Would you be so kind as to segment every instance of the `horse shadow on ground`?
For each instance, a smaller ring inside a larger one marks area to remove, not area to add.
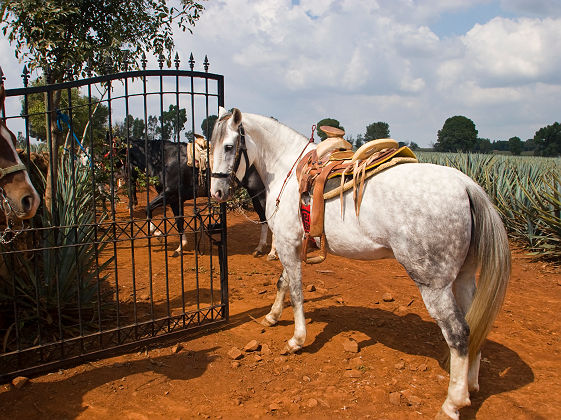
[[[365,348],[379,343],[405,354],[429,357],[439,361],[441,367],[446,348],[440,329],[434,322],[424,320],[416,314],[401,315],[378,308],[351,306],[331,306],[312,309],[305,313],[312,322],[325,323],[323,330],[301,352],[316,354],[334,337],[345,332],[361,332],[369,338],[359,342],[359,348]],[[46,414],[41,412],[42,402],[47,401],[48,396],[68,392],[68,382],[73,385],[72,392],[67,395],[59,417],[73,418],[84,411],[83,396],[91,390],[130,375],[146,372],[155,372],[170,380],[189,380],[201,376],[212,362],[219,346],[195,352],[188,351],[110,365],[95,367],[95,363],[90,363],[94,368],[57,382],[35,383],[21,391],[4,392],[0,394],[0,407],[34,407],[38,414]],[[480,391],[472,397],[472,406],[462,409],[462,418],[474,418],[484,402],[491,396],[518,389],[534,381],[533,371],[516,352],[499,343],[488,340],[484,346],[480,374]],[[270,304],[231,315],[228,324],[192,333],[186,332],[187,338],[179,338],[180,341],[213,334],[218,330],[226,330],[250,323],[268,313]],[[306,300],[307,304],[326,300],[333,296],[323,296]],[[154,348],[169,346],[170,340],[150,345]],[[280,325],[292,325],[292,320],[281,320]]]
[[[342,332],[355,331],[363,333],[370,338],[357,343],[361,349],[378,343],[403,353],[411,355],[429,357],[438,361],[440,366],[445,370],[444,359],[448,349],[440,329],[434,321],[426,321],[416,314],[410,313],[403,315],[377,308],[350,306],[333,306],[318,308],[306,312],[306,317],[315,322],[327,323],[322,331],[301,351],[316,354],[331,339]],[[461,418],[474,418],[484,402],[491,396],[515,390],[533,382],[535,378],[532,369],[516,352],[497,342],[487,340],[482,349],[482,360],[479,377],[480,391],[471,397],[471,406],[461,410]],[[535,418],[541,418],[534,412]]]

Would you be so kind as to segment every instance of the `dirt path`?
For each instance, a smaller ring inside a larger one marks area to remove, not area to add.
[[[400,265],[393,261],[359,262],[331,256],[321,265],[304,267],[305,306],[308,331],[307,345],[300,354],[285,356],[280,354],[293,329],[291,308],[287,307],[278,326],[265,329],[256,321],[266,314],[273,300],[281,263],[252,258],[251,253],[258,239],[259,229],[240,216],[229,215],[231,321],[225,328],[185,338],[179,353],[174,353],[173,343],[83,365],[36,378],[19,390],[0,385],[0,419],[75,418],[172,419],[211,418],[234,419],[275,417],[308,419],[329,418],[372,418],[383,419],[432,418],[445,398],[448,376],[438,363],[445,349],[440,330],[427,314],[417,290]],[[495,419],[560,419],[561,405],[561,270],[539,263],[530,262],[522,252],[515,252],[511,282],[503,309],[484,348],[480,379],[481,391],[472,398],[472,406],[462,411],[462,418]],[[253,339],[262,346],[260,351],[247,353],[238,361],[233,361],[228,354],[232,347],[242,348]],[[358,343],[358,353],[345,351],[349,340]],[[394,301],[384,302],[384,293],[390,293]]]

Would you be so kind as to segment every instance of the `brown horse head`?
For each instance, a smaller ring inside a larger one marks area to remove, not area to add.
[[[28,219],[34,216],[40,203],[39,195],[31,183],[25,166],[22,162],[16,150],[16,137],[7,127],[4,119],[0,118],[0,207],[8,218]],[[4,109],[5,91],[3,84],[0,84],[0,108]]]

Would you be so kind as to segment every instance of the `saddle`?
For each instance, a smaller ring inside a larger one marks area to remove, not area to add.
[[[350,143],[343,139],[344,131],[330,127],[322,126],[321,129],[328,135],[327,139],[318,144],[317,148],[307,153],[299,162],[296,169],[296,173],[299,185],[301,215],[305,233],[303,240],[301,259],[308,264],[320,263],[325,260],[327,252],[324,228],[324,214],[325,200],[339,196],[341,203],[341,217],[343,217],[343,193],[352,188],[356,215],[359,216],[361,203],[366,179],[396,164],[418,162],[413,152],[407,147],[400,147],[394,139],[379,139],[368,142],[354,152]],[[308,251],[317,246],[314,238],[319,238],[319,255],[308,256]]]
[[[195,149],[193,155],[193,144],[189,143],[187,146],[187,164],[190,166],[194,166],[198,168],[202,171],[206,170],[208,166],[207,157],[208,142],[206,141],[204,137],[198,134],[195,134]]]

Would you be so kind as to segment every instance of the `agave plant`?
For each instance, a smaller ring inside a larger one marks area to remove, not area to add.
[[[112,263],[112,258],[102,262],[98,258],[105,245],[95,226],[106,218],[106,214],[96,214],[94,198],[95,190],[92,186],[91,173],[67,155],[63,159],[58,173],[56,203],[52,213],[43,208],[34,221],[35,231],[31,234],[34,238],[26,244],[34,251],[4,253],[3,258],[11,278],[0,291],[0,307],[4,308],[3,315],[11,319],[8,326],[4,320],[5,330],[3,345],[5,351],[15,344],[16,331],[20,342],[33,343],[50,338],[55,339],[72,336],[94,327],[93,322],[101,316],[97,311],[104,303],[108,290],[101,286],[106,278],[103,274],[108,265]],[[45,189],[45,178],[33,170],[34,184],[40,193]]]

